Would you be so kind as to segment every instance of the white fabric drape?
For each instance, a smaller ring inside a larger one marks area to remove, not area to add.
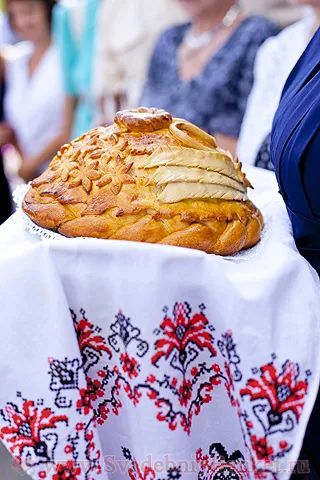
[[[180,248],[114,241],[73,239],[45,242],[23,230],[22,213],[17,213],[0,228],[0,286],[1,308],[0,363],[0,438],[33,478],[87,480],[100,478],[118,480],[125,478],[146,480],[204,478],[261,478],[287,480],[298,457],[307,423],[318,390],[320,370],[319,328],[320,312],[319,280],[316,274],[296,250],[286,212],[272,174],[255,170],[248,175],[257,188],[252,199],[262,208],[269,233],[263,249],[249,259],[232,260]]]

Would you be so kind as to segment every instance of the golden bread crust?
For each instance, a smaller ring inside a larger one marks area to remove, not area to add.
[[[118,112],[115,117],[115,123],[121,128],[125,130],[137,132],[151,132],[156,131],[167,128],[171,125],[172,121],[172,117],[169,113],[164,110],[158,110],[154,108],[149,109],[144,107],[140,107],[139,109],[131,110],[126,110]]]
[[[261,213],[247,198],[246,189],[249,184],[237,160],[233,161],[230,154],[219,149],[212,137],[185,121],[172,118],[167,112],[141,108],[134,111],[119,112],[116,117],[116,123],[109,127],[98,127],[61,148],[44,173],[33,182],[23,201],[23,210],[38,225],[58,232],[68,237],[82,236],[165,244],[199,249],[209,253],[229,255],[254,245],[259,241],[263,224]]]

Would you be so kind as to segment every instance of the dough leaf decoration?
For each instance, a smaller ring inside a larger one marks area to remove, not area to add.
[[[158,201],[164,203],[174,203],[188,199],[217,199],[241,201],[249,200],[246,194],[222,185],[215,185],[195,183],[184,183],[172,183],[168,184],[158,198]]]

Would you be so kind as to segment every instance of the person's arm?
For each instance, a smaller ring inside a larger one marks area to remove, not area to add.
[[[234,137],[221,134],[220,135],[219,133],[214,135],[215,138],[219,147],[230,152],[235,157],[237,142],[238,141],[237,137]]]
[[[238,140],[238,135],[241,121],[239,117],[239,112],[235,111],[231,112],[227,110],[217,115],[213,114],[212,118],[208,120],[207,127],[208,132],[216,139],[217,145],[221,148],[230,152],[234,157],[236,153],[236,148]]]
[[[19,170],[19,176],[27,182],[33,179],[40,167],[54,156],[61,146],[69,141],[72,129],[75,109],[76,105],[76,101],[74,97],[68,96],[65,101],[64,123],[60,132],[54,139],[50,141],[48,145],[37,155],[35,157],[22,159],[22,164]]]

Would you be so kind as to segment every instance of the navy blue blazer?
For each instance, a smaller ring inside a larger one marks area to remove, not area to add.
[[[287,80],[273,125],[271,140],[271,156],[275,169],[280,191],[284,199],[290,217],[297,246],[301,253],[320,274],[320,29],[319,29]],[[320,395],[318,395],[308,426],[301,455],[301,459],[308,459],[312,472],[310,478],[320,478],[320,452],[319,443],[320,421]]]
[[[280,191],[284,199],[292,223],[295,240],[300,252],[320,274],[320,29],[319,29],[287,80],[273,125],[271,140],[271,156],[275,169]]]

